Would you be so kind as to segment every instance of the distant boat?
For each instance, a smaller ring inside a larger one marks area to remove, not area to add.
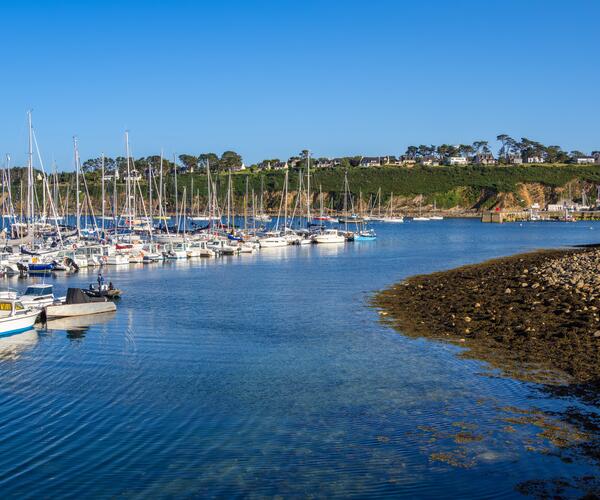
[[[375,231],[372,229],[364,229],[366,230],[362,230],[355,234],[354,239],[356,241],[370,241],[375,240],[377,236],[376,235]]]
[[[346,239],[343,233],[335,229],[326,229],[323,233],[316,235],[314,239],[317,244],[334,244],[345,243]]]
[[[413,217],[412,220],[415,221],[429,221],[432,219],[429,217],[422,216],[422,194],[421,197],[419,200],[419,214],[417,217]]]

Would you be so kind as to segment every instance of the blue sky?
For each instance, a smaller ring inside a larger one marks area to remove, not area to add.
[[[1,1],[0,11],[2,19],[0,119],[0,152],[10,153],[15,164],[25,162],[27,144],[26,109],[33,108],[37,138],[47,166],[55,157],[60,169],[72,169],[72,135],[78,135],[82,157],[124,154],[123,130],[129,129],[133,155],[143,156],[165,150],[165,154],[238,151],[248,163],[271,157],[285,158],[307,147],[318,156],[401,154],[409,144],[469,143],[478,139],[494,139],[499,132],[574,149],[600,149],[600,70],[597,31],[600,2],[538,0],[370,1],[148,1]]]

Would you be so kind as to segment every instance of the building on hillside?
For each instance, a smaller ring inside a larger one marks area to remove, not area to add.
[[[380,157],[380,161],[381,165],[392,166],[397,166],[402,164],[401,160],[392,155],[390,156],[386,156]]]
[[[522,156],[514,154],[509,154],[508,157],[508,163],[511,164],[522,164],[523,162]]]
[[[431,156],[426,156],[428,157],[423,157],[419,160],[419,164],[426,166],[439,166],[440,164],[439,160],[435,157]]]
[[[463,166],[468,164],[468,160],[466,157],[460,156],[451,156],[446,159],[446,164],[449,165],[463,165]]]
[[[407,157],[405,156],[401,156],[400,159],[400,165],[408,167],[412,167],[418,162],[413,158]]]
[[[230,171],[234,172],[241,171],[245,170],[246,168],[245,164],[242,162],[241,164],[233,166],[230,169]]]
[[[593,157],[578,157],[580,158],[576,158],[576,164],[582,165],[583,164],[592,164],[596,163],[596,159]]]
[[[318,168],[330,168],[341,165],[341,158],[319,158],[321,159],[316,159],[313,161],[311,161],[311,167]]]
[[[118,168],[117,170],[116,168],[113,173],[104,175],[104,180],[108,182],[113,181],[113,179],[118,181],[120,177]],[[147,174],[147,169],[146,171],[146,176]]]
[[[535,156],[531,156],[527,157],[527,163],[532,164],[537,164],[544,163],[544,159],[540,156],[539,156],[533,155]]]
[[[280,161],[278,162],[273,162],[275,163],[268,162],[267,169],[271,170],[286,170],[290,167],[287,161],[283,162],[284,161]]]
[[[379,157],[362,157],[359,164],[360,167],[364,167],[366,168],[380,166],[381,164],[381,158]]]
[[[127,177],[127,174],[124,178],[125,181],[132,181],[134,182],[139,181],[143,178],[141,176],[136,169],[132,169]]]
[[[494,157],[492,153],[480,153],[476,155],[475,154],[474,161],[476,164],[485,165],[494,165],[498,163],[498,162]]]

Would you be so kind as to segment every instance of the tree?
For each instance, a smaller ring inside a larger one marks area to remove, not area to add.
[[[242,157],[234,151],[225,151],[222,155],[219,162],[219,170],[221,171],[226,170],[230,170],[236,167],[239,167],[242,163]]]
[[[478,140],[480,141],[474,141],[472,147],[473,145],[474,153],[476,154],[485,153],[489,152],[488,141],[482,140]]]
[[[193,171],[193,169],[197,167],[198,161],[198,157],[191,155],[186,154],[182,154],[178,157],[183,167],[188,171]]]
[[[499,134],[496,138],[496,140],[500,141],[502,145],[498,153],[499,158],[503,156],[507,163],[508,161],[510,150],[509,142],[513,141],[511,137],[506,134]]]
[[[418,152],[418,148],[415,146],[410,145],[406,150],[405,155],[407,159],[413,160],[415,159]]]
[[[461,156],[468,158],[474,151],[474,150],[473,146],[469,145],[462,144],[458,146],[458,151]]]
[[[214,153],[203,153],[198,156],[198,161],[205,169],[207,165],[211,168],[211,171],[219,171],[219,157]]]

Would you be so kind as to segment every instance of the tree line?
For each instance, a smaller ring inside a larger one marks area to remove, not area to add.
[[[519,141],[506,134],[499,134],[496,138],[501,144],[496,157],[500,163],[509,163],[511,158],[516,157],[524,159],[535,157],[540,158],[547,163],[570,163],[589,155],[577,150],[567,152],[557,145],[545,145],[540,142],[523,137]],[[449,145],[451,144],[408,146],[404,154],[404,159],[415,160],[430,158],[442,161],[450,157],[461,156],[468,158],[478,155],[491,155],[492,151],[487,140],[479,140],[469,144]],[[600,151],[592,151],[591,156],[599,155]]]

